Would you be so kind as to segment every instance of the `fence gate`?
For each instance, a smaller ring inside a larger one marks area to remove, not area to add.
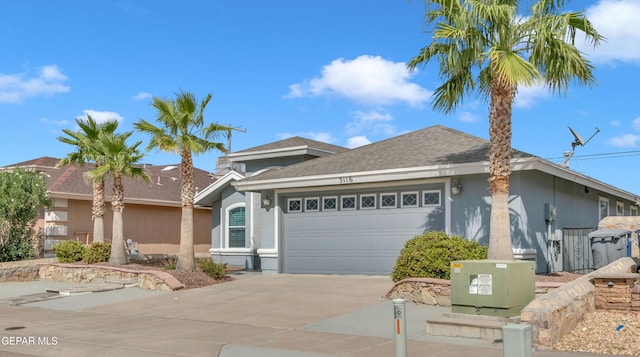
[[[569,272],[584,274],[588,273],[593,270],[593,260],[590,241],[588,234],[596,230],[596,228],[591,227],[587,228],[562,228],[563,236],[562,242],[563,256],[563,270]]]

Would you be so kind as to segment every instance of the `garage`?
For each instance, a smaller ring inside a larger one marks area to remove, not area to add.
[[[420,207],[415,208],[382,209],[324,212],[301,212],[284,214],[284,238],[282,244],[284,259],[282,266],[284,273],[328,274],[390,275],[400,251],[407,240],[428,230],[444,230],[444,215],[440,209]]]

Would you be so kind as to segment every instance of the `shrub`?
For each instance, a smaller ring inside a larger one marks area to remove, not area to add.
[[[59,262],[64,263],[68,263],[82,261],[84,253],[86,249],[83,244],[77,241],[71,240],[67,240],[56,245],[51,249],[54,251]]]
[[[215,263],[212,259],[208,258],[204,258],[202,259],[198,259],[197,262],[198,267],[205,273],[210,276],[216,279],[223,279],[226,275],[227,263]]]
[[[38,212],[41,208],[50,204],[47,194],[46,175],[19,168],[0,171],[0,262],[30,259],[36,255],[35,243],[41,235],[34,228],[37,220]]]
[[[398,281],[406,278],[417,277],[427,277],[445,279],[450,279],[450,262],[457,260],[474,260],[487,258],[487,247],[481,245],[475,241],[469,241],[459,236],[450,236],[442,232],[431,231],[415,237],[407,241],[398,258],[391,276],[393,281]]]
[[[109,261],[110,257],[111,249],[111,244],[106,243],[94,242],[89,248],[84,251],[82,260],[88,264],[92,264],[101,262],[105,262]]]
[[[162,259],[161,262],[164,268],[164,270],[175,270],[176,268],[177,262],[177,258],[175,257],[168,257]]]

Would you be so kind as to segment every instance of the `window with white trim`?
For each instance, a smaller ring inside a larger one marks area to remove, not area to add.
[[[600,220],[608,216],[609,216],[609,199],[604,197],[599,197],[599,220]]]
[[[638,207],[636,206],[630,206],[630,215],[633,216],[638,216]]]
[[[423,191],[423,206],[440,206],[440,192],[439,190],[437,191]]]
[[[360,195],[360,208],[363,209],[375,209],[376,207],[376,195],[374,194],[364,194]]]
[[[323,205],[322,207],[323,211],[333,211],[337,210],[337,197],[323,197]]]
[[[396,203],[397,198],[397,194],[395,193],[385,193],[380,195],[380,207],[383,208],[396,208],[397,206],[397,201]]]
[[[418,207],[418,193],[416,192],[405,192],[401,193],[401,207]]]
[[[341,210],[355,210],[356,208],[356,196],[354,195],[349,195],[347,196],[341,196],[341,207],[340,205]]]
[[[242,206],[230,207],[227,211],[227,236],[228,248],[246,248],[246,240],[245,229],[246,225],[245,220],[245,208],[244,203]]]
[[[314,197],[312,198],[306,198],[305,201],[305,211],[308,212],[315,212],[319,211],[319,199],[318,197]]]
[[[617,201],[616,204],[616,215],[619,216],[624,216],[624,203],[619,201]]]
[[[302,212],[302,200],[299,198],[294,198],[292,199],[288,199],[287,210],[289,213],[296,212]]]

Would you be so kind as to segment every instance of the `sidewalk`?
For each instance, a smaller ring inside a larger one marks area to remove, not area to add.
[[[387,277],[292,275],[245,275],[241,279],[204,288],[173,292],[154,292],[130,288],[30,302],[20,305],[11,305],[10,299],[41,292],[58,282],[0,283],[0,356],[210,356],[233,357],[258,356],[307,357],[330,356],[386,357],[394,355],[392,302],[381,297],[392,284]],[[407,303],[408,356],[445,356],[503,357],[502,345],[481,340],[425,336],[425,319],[449,310]],[[594,354],[534,351],[534,357],[582,356],[602,356]]]

